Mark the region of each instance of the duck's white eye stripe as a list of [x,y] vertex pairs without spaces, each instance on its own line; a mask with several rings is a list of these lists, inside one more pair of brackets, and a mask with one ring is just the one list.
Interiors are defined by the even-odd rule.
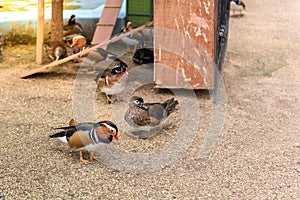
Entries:
[[135,105],[136,104],[140,104],[140,101],[138,100],[134,100]]
[[115,129],[109,125],[105,123],[104,122],[104,127],[105,125],[108,129],[113,130]]

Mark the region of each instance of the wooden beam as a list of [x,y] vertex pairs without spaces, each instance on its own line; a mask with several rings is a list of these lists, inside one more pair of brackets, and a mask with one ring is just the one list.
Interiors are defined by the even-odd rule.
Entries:
[[37,31],[36,48],[36,63],[38,64],[42,64],[43,59],[43,55],[44,49],[43,50],[44,36],[44,0],[38,0],[38,12],[37,27]]
[[[123,2],[123,0],[106,0],[105,5],[98,22],[92,39],[92,44],[98,44],[110,38],[114,29],[117,19],[120,10]],[[101,48],[105,49],[108,47],[104,46]],[[111,26],[106,26],[108,25],[113,25]]]
[[36,69],[34,69],[28,72],[21,75],[21,78],[25,78],[36,73],[44,72],[48,70],[49,69],[72,60],[82,56],[86,55],[92,51],[102,46],[104,46],[117,41],[132,34],[142,30],[153,25],[153,21],[151,21],[137,28],[125,33],[112,38],[92,47],[80,52],[76,54],[74,54],[63,59],[57,61],[53,61],[53,62],[49,64]]

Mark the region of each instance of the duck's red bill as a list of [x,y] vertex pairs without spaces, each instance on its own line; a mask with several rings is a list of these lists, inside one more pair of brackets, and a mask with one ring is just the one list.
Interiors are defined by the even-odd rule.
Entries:
[[116,135],[114,135],[115,140],[118,141],[118,136]]

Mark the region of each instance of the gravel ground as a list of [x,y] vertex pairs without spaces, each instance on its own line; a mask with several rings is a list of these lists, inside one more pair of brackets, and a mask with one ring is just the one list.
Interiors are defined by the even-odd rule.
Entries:
[[[102,162],[96,162],[90,165],[85,165],[80,162],[78,152],[73,151],[58,141],[48,139],[54,127],[65,126],[73,115],[74,89],[77,67],[70,64],[57,68],[48,73],[25,79],[18,78],[33,64],[15,55],[12,48],[5,48],[0,72],[0,129],[1,133],[0,180],[0,194],[7,199],[300,199],[300,148],[299,117],[300,72],[299,65],[300,45],[300,23],[300,0],[288,1],[255,0],[247,2],[247,11],[243,18],[231,18],[228,52],[226,66],[222,75],[227,96],[225,121],[217,144],[207,157],[199,157],[199,152],[209,130],[211,121],[214,117],[213,105],[207,92],[197,92],[196,96],[177,95],[182,98],[178,112],[170,116],[162,133],[147,140],[137,139],[126,134],[128,130],[122,127],[119,142],[114,142],[108,147],[116,147],[124,151]],[[104,95],[96,93],[95,98],[96,118],[118,120],[125,107],[126,102],[119,102],[107,106]],[[147,101],[161,101],[174,95],[169,91],[152,89],[151,84],[139,89],[137,93],[143,95]],[[197,102],[193,106],[201,111],[201,116],[192,116],[197,120],[188,120],[191,125],[184,124],[180,118],[186,114],[183,102],[196,98]],[[128,160],[117,157],[124,154],[135,155],[138,160]],[[137,165],[137,169],[126,166],[127,162],[133,166],[143,160],[147,166]],[[177,139],[191,146],[184,146],[177,142],[175,147],[170,144]],[[147,169],[149,159],[156,170]],[[99,154],[117,149],[104,148]],[[8,60],[14,67],[3,67]],[[171,147],[169,154],[162,151],[166,147]],[[151,67],[145,67],[144,71],[151,72]],[[177,133],[178,128],[183,128],[184,132]]]

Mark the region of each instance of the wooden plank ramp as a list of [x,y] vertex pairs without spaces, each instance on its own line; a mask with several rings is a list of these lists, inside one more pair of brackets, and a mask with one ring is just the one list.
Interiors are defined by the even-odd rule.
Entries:
[[151,21],[137,28],[125,33],[104,41],[92,47],[78,53],[72,55],[60,60],[51,62],[51,63],[41,67],[32,70],[21,75],[21,78],[25,78],[37,73],[45,72],[50,69],[59,65],[67,62],[82,56],[86,55],[92,51],[103,46],[107,46],[109,44],[117,41],[132,34],[142,30],[153,25],[153,21]]
[[[116,23],[118,15],[122,5],[123,0],[106,0],[105,6],[102,13],[101,17],[99,19],[98,24],[97,22],[92,42],[92,44],[98,44],[110,38]],[[106,49],[106,46],[101,47],[105,49]]]

